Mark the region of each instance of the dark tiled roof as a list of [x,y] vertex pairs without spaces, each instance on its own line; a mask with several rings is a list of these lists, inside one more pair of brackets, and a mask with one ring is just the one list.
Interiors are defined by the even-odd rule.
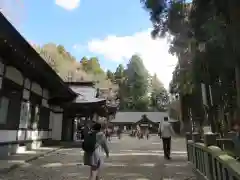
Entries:
[[57,74],[41,57],[33,48],[23,37],[5,17],[0,11],[0,22],[1,26],[0,31],[1,55],[4,60],[11,65],[15,67],[22,72],[26,76],[31,79],[37,81],[40,85],[53,91],[56,97],[68,97],[65,99],[72,99],[77,95],[69,88],[68,88],[62,80]]
[[76,86],[74,85],[69,87],[76,93],[77,94],[78,94],[77,98],[75,99],[75,103],[96,103],[106,101],[106,99],[102,98],[98,98],[94,97],[96,96],[96,89],[92,87],[88,87],[79,85]]

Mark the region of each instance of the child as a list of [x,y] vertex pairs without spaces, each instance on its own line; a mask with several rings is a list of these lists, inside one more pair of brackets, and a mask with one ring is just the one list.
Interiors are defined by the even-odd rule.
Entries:
[[[85,150],[84,153],[84,165],[90,166],[90,175],[89,180],[100,180],[100,171],[103,164],[102,149],[104,150],[107,157],[109,157],[109,150],[107,145],[106,138],[103,132],[101,132],[101,124],[96,123],[96,124],[93,125],[92,130],[92,135],[95,135],[95,138],[92,138],[91,140],[94,145],[94,147],[93,151],[89,151]],[[89,136],[85,136],[85,140],[83,141],[87,141],[89,145],[90,138],[89,140],[86,139],[91,137]]]

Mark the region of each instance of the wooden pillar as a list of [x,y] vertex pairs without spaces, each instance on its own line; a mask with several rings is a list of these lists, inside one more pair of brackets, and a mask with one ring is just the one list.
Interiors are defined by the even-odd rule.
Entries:
[[63,119],[62,130],[62,140],[65,141],[72,141],[73,139],[73,128],[74,118],[69,113],[64,111]]
[[[73,137],[74,136],[74,129],[76,129],[74,128],[75,127],[75,117],[74,118],[71,118],[71,120],[69,124],[70,124],[70,132],[71,132],[69,140],[72,141],[75,139]],[[71,123],[71,124],[70,123]]]
[[62,127],[62,139],[61,137],[62,141],[66,141],[67,139],[66,135],[67,133],[67,113],[65,110],[63,114]]

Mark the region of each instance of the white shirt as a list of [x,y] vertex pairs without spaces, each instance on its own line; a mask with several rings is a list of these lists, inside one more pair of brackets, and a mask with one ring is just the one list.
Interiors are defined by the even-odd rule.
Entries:
[[164,121],[158,126],[160,126],[159,129],[161,131],[161,135],[164,139],[165,136],[166,138],[170,137],[174,134],[174,130],[172,128],[171,124],[169,122],[165,121]]

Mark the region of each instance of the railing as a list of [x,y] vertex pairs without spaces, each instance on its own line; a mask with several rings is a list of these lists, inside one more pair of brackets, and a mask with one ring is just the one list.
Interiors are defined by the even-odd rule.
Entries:
[[227,154],[226,152],[222,151],[219,147],[215,146],[208,146],[207,148],[206,144],[202,143],[194,142],[192,140],[188,140],[187,143],[188,160],[193,164],[197,177],[197,179],[202,180],[202,179],[209,180],[240,180],[240,162],[239,162],[235,159]]

